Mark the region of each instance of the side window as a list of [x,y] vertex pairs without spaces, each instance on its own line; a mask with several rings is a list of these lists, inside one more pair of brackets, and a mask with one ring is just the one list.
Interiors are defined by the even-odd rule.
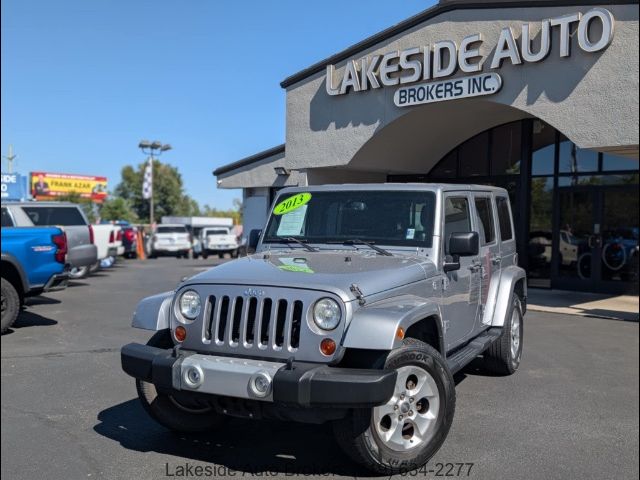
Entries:
[[465,197],[446,197],[445,204],[444,218],[445,216],[444,230],[445,254],[448,254],[448,248],[449,238],[452,233],[461,232],[467,232],[471,231],[471,225],[469,209],[469,200]]
[[39,226],[59,225],[66,226],[86,225],[87,224],[78,207],[34,207],[26,206],[21,208],[30,218],[34,225]]
[[479,221],[480,230],[479,234],[481,243],[484,245],[491,243],[495,241],[495,229],[491,202],[489,197],[479,197],[475,199],[475,205]]
[[496,197],[497,208],[500,231],[501,240],[504,241],[511,240],[513,237],[511,217],[509,210],[508,199],[505,197]]
[[1,226],[4,227],[12,227],[14,226],[13,221],[9,213],[7,208],[2,208],[1,211]]

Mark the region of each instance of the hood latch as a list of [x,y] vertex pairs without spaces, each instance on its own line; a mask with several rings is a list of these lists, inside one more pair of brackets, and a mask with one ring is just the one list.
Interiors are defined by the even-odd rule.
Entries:
[[353,283],[350,287],[351,292],[355,295],[358,300],[359,305],[361,306],[365,305],[366,301],[364,297],[364,295],[357,284]]

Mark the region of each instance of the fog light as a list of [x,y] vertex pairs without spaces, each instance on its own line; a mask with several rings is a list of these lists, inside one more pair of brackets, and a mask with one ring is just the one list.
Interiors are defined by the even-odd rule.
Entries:
[[335,341],[331,339],[326,338],[321,341],[320,346],[320,350],[322,354],[326,356],[332,356],[336,349],[336,345]]
[[184,377],[185,382],[190,388],[195,388],[199,387],[202,383],[204,379],[204,375],[200,367],[196,366],[190,366],[185,370]]
[[258,397],[266,397],[270,392],[272,383],[271,378],[268,373],[264,372],[259,372],[250,378],[249,385],[250,389],[253,394]]
[[183,342],[186,338],[187,333],[185,327],[181,326],[177,326],[174,331],[174,335],[175,339],[179,342]]

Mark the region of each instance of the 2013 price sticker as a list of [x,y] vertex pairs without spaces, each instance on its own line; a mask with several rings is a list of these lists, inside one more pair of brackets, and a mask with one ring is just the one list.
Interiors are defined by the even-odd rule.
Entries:
[[293,211],[308,203],[312,197],[311,193],[303,192],[289,197],[276,205],[273,211],[273,215],[283,215]]

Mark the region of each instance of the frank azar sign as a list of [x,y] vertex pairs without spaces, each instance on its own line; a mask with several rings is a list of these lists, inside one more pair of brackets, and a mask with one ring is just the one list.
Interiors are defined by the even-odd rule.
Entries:
[[[393,86],[411,84],[397,89],[394,95],[395,106],[403,107],[447,100],[493,94],[500,90],[503,81],[496,72],[482,73],[486,59],[480,52],[480,45],[484,42],[481,33],[464,37],[458,46],[454,41],[446,40],[422,47],[415,47],[400,51],[394,51],[381,55],[374,55],[347,62],[341,78],[336,80],[336,70],[334,65],[326,65],[326,92],[332,96]],[[603,8],[595,8],[584,14],[576,13],[545,20],[540,23],[539,47],[535,52],[532,42],[531,24],[527,23],[521,25],[520,46],[511,26],[502,29],[491,58],[490,69],[495,70],[501,68],[503,61],[508,60],[514,65],[539,62],[545,59],[551,52],[551,28],[558,28],[560,38],[559,57],[570,57],[571,27],[577,22],[577,35],[579,48],[586,52],[598,52],[608,47],[613,39],[614,29],[614,19],[611,13]],[[421,81],[447,78],[459,70],[474,75],[452,79],[415,84]],[[600,23],[599,34],[590,33],[590,26]]]

